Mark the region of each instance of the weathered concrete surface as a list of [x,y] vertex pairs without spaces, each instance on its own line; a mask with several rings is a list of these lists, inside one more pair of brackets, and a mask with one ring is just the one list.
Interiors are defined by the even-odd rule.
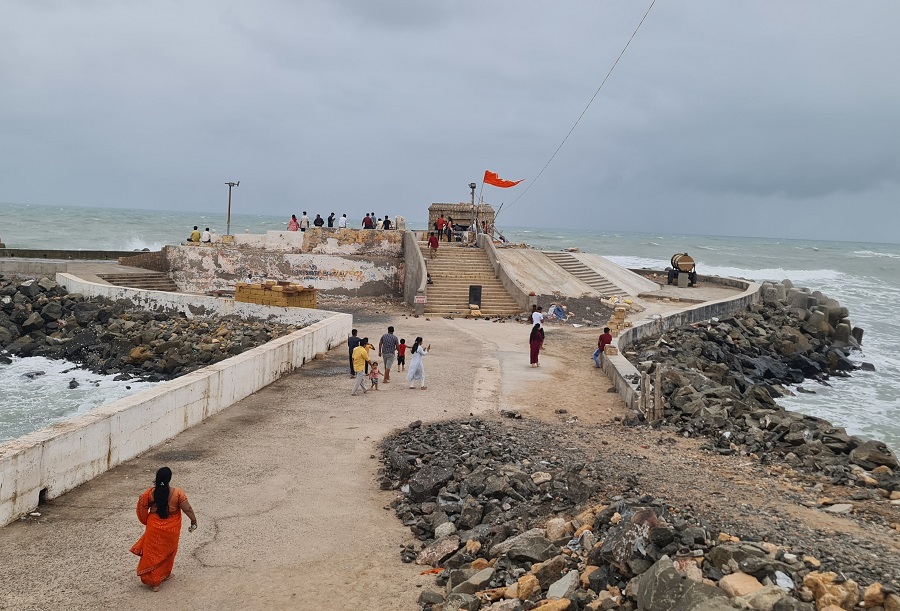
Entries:
[[403,232],[394,230],[336,229],[338,228],[315,228],[305,231],[303,253],[342,255],[364,255],[378,257],[401,257],[403,253]]
[[352,325],[351,315],[293,308],[283,308],[325,319],[298,331],[218,363],[9,442],[0,445],[0,526],[37,507],[41,495],[51,499],[195,425],[306,363],[317,355],[345,341]]
[[320,228],[312,227],[305,231],[269,231],[264,234],[237,234],[225,237],[213,233],[210,244],[197,243],[184,245],[195,248],[218,248],[224,246],[255,250],[264,250],[280,252],[307,253],[341,255],[357,255],[368,254],[376,256],[397,257],[402,256],[402,246],[403,232],[394,230],[370,230],[354,228]]
[[[512,280],[526,292],[533,292],[539,295],[557,295],[561,297],[570,297],[601,296],[598,291],[563,269],[539,250],[522,248],[497,248],[501,263]],[[633,295],[658,289],[657,284],[613,263],[601,256],[583,253],[570,253],[581,262],[592,269],[628,294]]]
[[170,275],[183,292],[204,293],[215,290],[232,290],[236,281],[257,281],[268,279],[291,282],[335,293],[363,296],[372,295],[397,295],[400,289],[400,266],[403,259],[390,257],[306,254],[245,249],[223,246],[216,247],[165,246],[170,269]]

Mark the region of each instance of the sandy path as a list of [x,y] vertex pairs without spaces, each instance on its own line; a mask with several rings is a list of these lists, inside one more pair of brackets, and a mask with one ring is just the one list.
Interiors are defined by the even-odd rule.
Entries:
[[[402,378],[362,397],[352,397],[345,347],[341,347],[153,451],[123,465],[40,508],[42,516],[0,528],[0,609],[81,609],[110,608],[157,609],[171,604],[194,609],[414,609],[419,586],[434,581],[418,575],[421,567],[399,563],[399,545],[412,541],[409,533],[386,507],[394,495],[377,489],[377,442],[390,432],[417,419],[427,421],[522,408],[521,392],[551,389],[568,368],[550,350],[554,332],[548,331],[548,354],[539,370],[527,366],[527,325],[440,319],[429,321],[398,316],[358,326],[375,343],[390,321],[409,344],[418,333],[434,346],[426,362],[429,391],[408,390]],[[151,482],[154,471],[165,464],[174,468],[173,484],[183,486],[198,514],[201,529],[191,535],[184,531],[173,577],[156,595],[143,588],[134,573],[137,559],[127,551],[142,532],[133,512],[136,498]],[[591,389],[578,388],[615,405],[617,396],[604,394],[609,383],[601,373],[591,369]],[[593,340],[585,335],[585,359]]]

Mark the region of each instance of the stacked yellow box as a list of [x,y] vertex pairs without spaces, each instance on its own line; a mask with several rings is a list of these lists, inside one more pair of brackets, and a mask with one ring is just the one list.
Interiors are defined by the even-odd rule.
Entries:
[[625,320],[627,313],[627,308],[623,306],[616,306],[613,315],[609,320],[606,326],[608,326],[612,335],[617,336],[619,332],[632,325]]
[[317,307],[317,289],[311,288],[305,288],[300,285],[290,283],[268,280],[262,284],[235,283],[235,301],[241,302],[283,307],[300,307],[313,309]]

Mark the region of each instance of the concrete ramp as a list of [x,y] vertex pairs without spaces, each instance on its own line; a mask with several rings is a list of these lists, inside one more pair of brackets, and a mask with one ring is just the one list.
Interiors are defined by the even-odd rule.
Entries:
[[506,272],[523,290],[541,295],[559,295],[563,297],[608,297],[614,295],[635,296],[640,293],[658,290],[658,285],[597,255],[590,255],[583,253],[548,252],[524,248],[501,248],[496,251]]

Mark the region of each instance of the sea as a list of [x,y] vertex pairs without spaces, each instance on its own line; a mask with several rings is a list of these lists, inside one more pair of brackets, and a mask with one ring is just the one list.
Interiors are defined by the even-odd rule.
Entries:
[[[582,252],[597,253],[625,267],[664,270],[673,254],[686,252],[696,261],[698,273],[758,280],[790,280],[796,285],[822,291],[849,308],[852,324],[864,329],[863,349],[850,355],[854,361],[872,363],[874,371],[855,370],[850,378],[832,378],[828,386],[809,381],[802,386],[815,394],[798,394],[777,400],[787,408],[827,419],[854,434],[883,441],[900,451],[900,311],[900,244],[722,236],[687,235],[515,227],[502,227],[505,238],[551,251],[578,247]],[[69,207],[0,203],[0,240],[10,248],[153,250],[185,240],[194,225],[220,233],[226,233],[225,213]],[[71,363],[17,358],[12,365],[0,365],[0,443],[144,388],[146,383],[122,382],[76,370]],[[292,210],[281,216],[232,214],[231,233],[256,233],[285,229]],[[426,228],[424,218],[407,223],[413,228]],[[349,226],[359,226],[361,220],[354,215]],[[69,389],[73,378],[79,386]]]

